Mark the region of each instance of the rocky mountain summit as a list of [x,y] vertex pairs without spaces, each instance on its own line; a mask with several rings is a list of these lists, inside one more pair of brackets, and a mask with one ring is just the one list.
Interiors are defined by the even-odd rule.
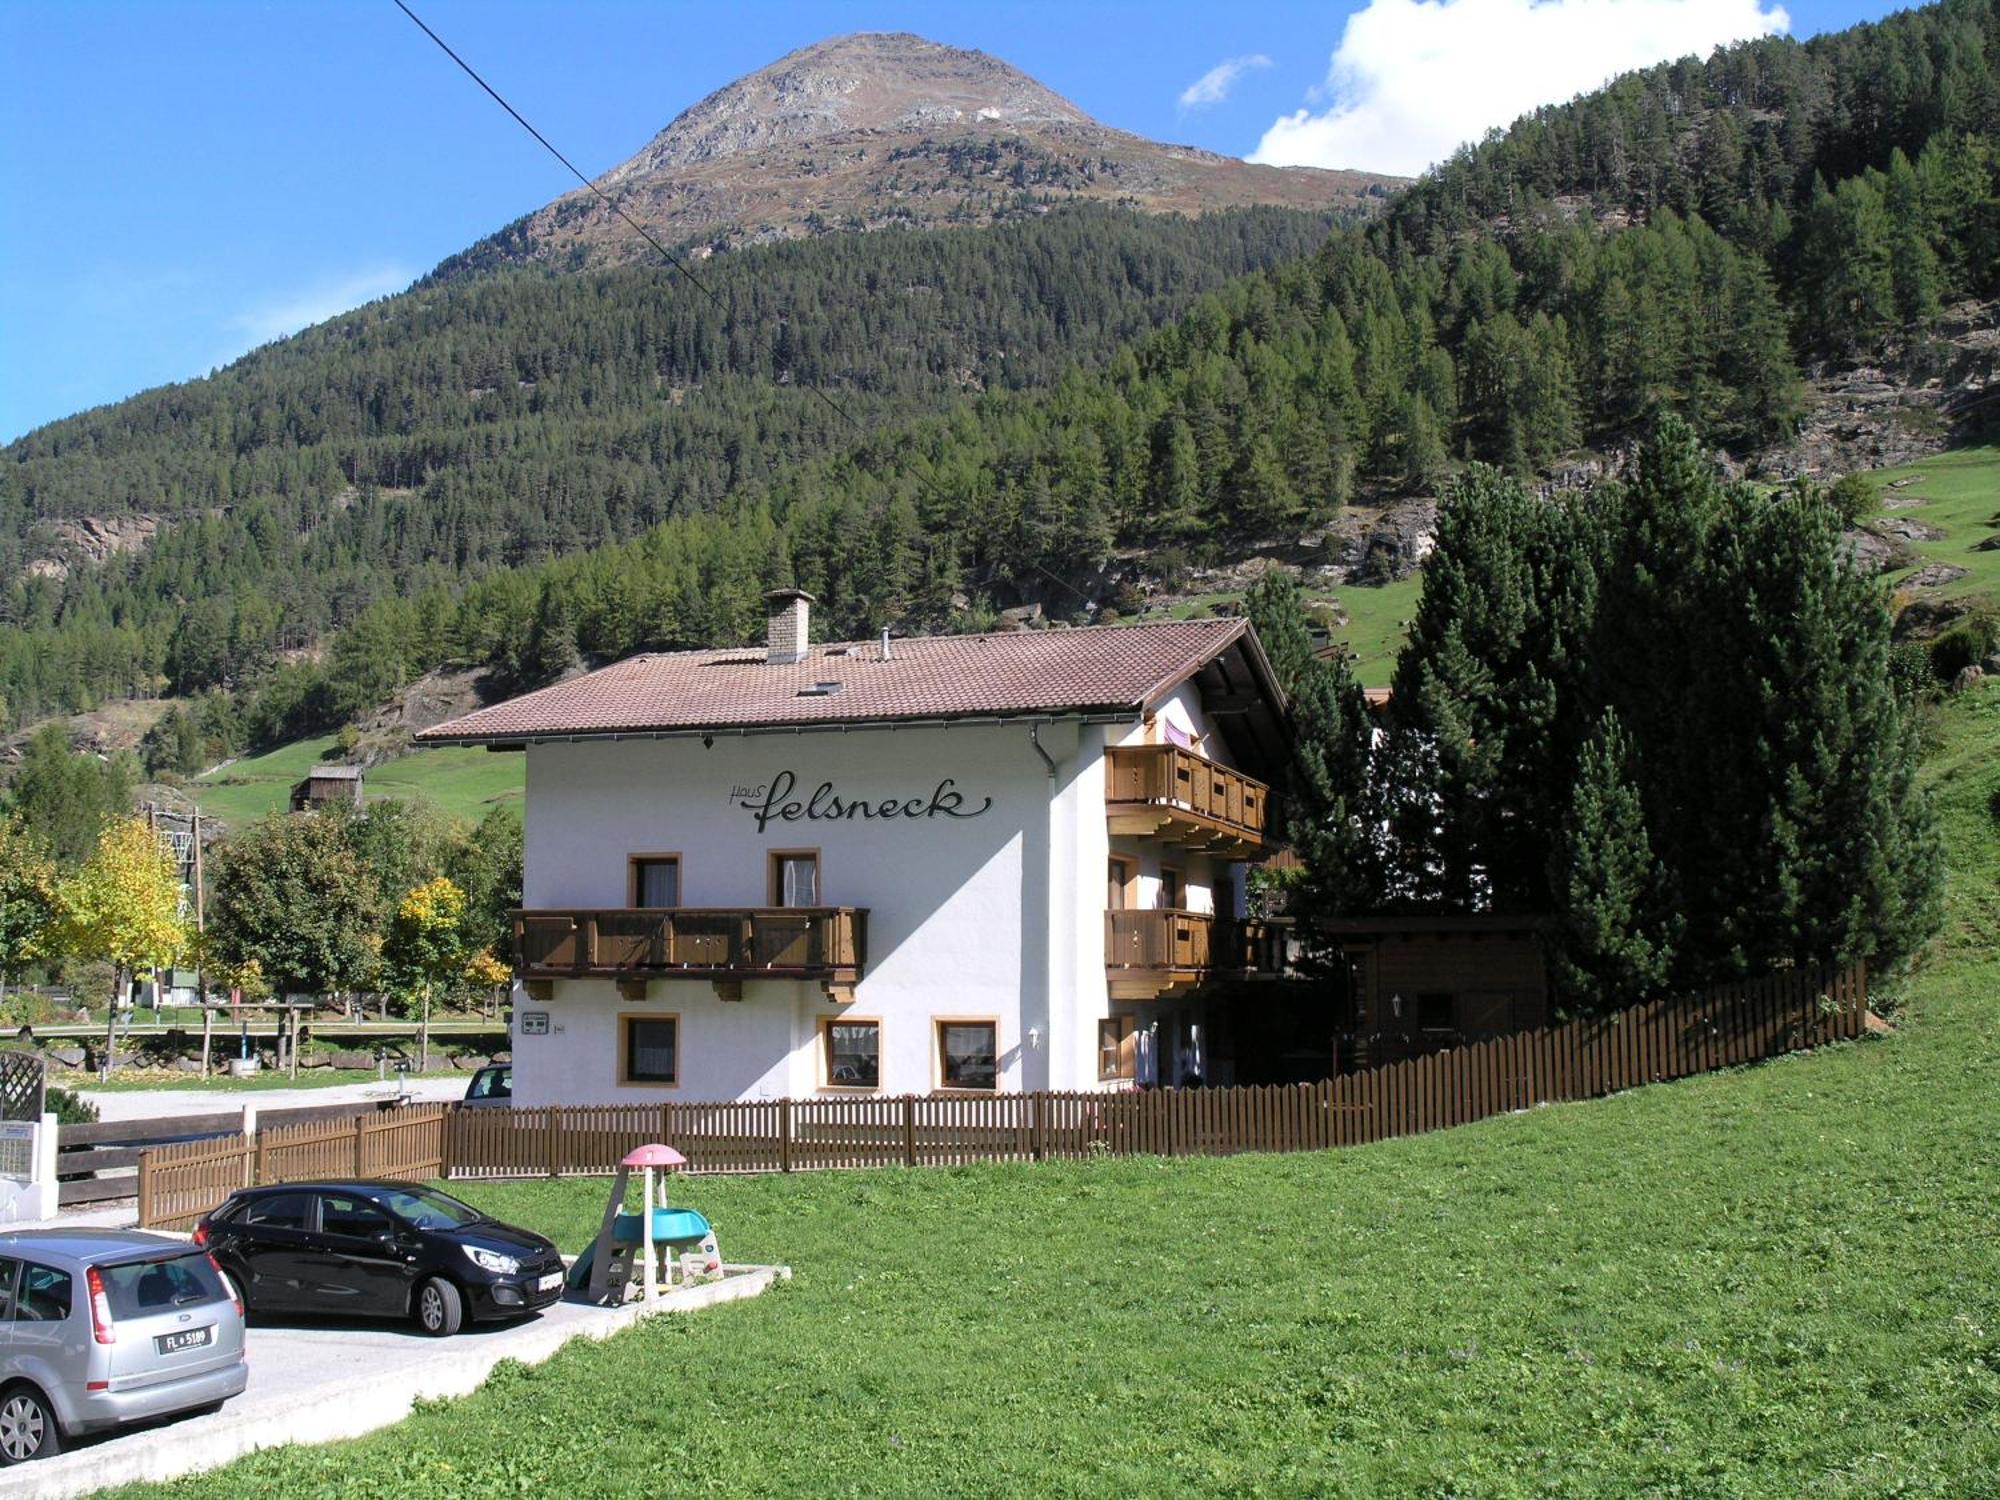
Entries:
[[[703,250],[839,230],[991,223],[1075,199],[1117,203],[1154,213],[1263,204],[1312,209],[1368,206],[1402,181],[1381,174],[1254,165],[1191,147],[1160,144],[1105,125],[1015,68],[982,52],[948,47],[907,33],[862,33],[815,43],[717,91],[686,110],[633,157],[601,176],[597,184],[665,242]],[[499,232],[446,265],[449,272],[513,261],[552,261],[568,267],[616,263],[651,253],[601,200],[580,188]]]

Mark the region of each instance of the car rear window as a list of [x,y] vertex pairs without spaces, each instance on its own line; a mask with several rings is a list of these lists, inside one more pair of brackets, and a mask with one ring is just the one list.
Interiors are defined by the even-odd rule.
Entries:
[[227,1295],[205,1253],[198,1252],[167,1259],[119,1263],[98,1267],[115,1318],[141,1318],[155,1315],[182,1306],[221,1300]]

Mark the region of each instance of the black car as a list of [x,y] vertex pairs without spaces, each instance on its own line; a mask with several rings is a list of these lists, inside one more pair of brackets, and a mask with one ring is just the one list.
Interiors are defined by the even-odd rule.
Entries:
[[439,1336],[455,1333],[466,1319],[486,1321],[521,1317],[557,1302],[563,1293],[564,1267],[556,1246],[541,1235],[497,1221],[451,1196],[418,1184],[375,1181],[331,1181],[266,1186],[239,1191],[198,1223],[194,1241],[208,1248],[255,1314],[315,1313],[414,1319],[424,1332]]

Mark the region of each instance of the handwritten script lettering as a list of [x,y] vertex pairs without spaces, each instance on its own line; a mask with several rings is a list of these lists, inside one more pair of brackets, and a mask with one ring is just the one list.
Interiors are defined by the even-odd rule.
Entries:
[[729,800],[753,813],[760,834],[773,822],[887,819],[973,818],[986,813],[994,802],[988,795],[974,805],[949,777],[942,779],[927,796],[874,798],[847,797],[838,793],[831,781],[821,782],[808,796],[795,796],[800,782],[791,770],[780,772],[772,781],[752,787],[732,786]]

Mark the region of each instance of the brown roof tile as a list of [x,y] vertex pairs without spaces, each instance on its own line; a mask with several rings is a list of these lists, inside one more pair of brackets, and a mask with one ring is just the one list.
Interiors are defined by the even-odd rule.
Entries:
[[[893,640],[890,660],[882,662],[879,641],[817,645],[797,664],[771,664],[760,647],[639,655],[427,729],[416,736],[418,743],[491,743],[540,737],[825,724],[1141,709],[1231,647],[1249,628],[1238,618],[961,636],[917,637]],[[828,696],[801,693],[819,683],[839,683]]]

